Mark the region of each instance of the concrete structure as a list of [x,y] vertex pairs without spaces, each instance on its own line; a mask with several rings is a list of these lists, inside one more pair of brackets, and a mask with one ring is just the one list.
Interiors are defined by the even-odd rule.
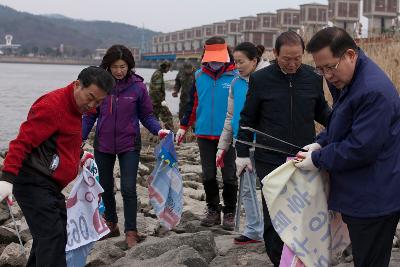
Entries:
[[278,9],[277,12],[277,25],[279,29],[281,32],[291,30],[295,31],[299,29],[300,29],[301,25],[300,24],[300,10],[298,9],[286,8],[288,9]]
[[324,27],[328,26],[328,5],[313,3],[311,4],[306,4],[300,5],[300,15],[301,33],[304,38],[308,40],[318,31]]
[[227,38],[226,36],[226,41],[229,46],[234,47],[239,43],[240,43],[242,34],[239,30],[240,20],[236,19],[232,19],[234,20],[227,20],[226,23],[226,32]]
[[7,34],[6,36],[5,34],[5,44],[0,44],[0,51],[2,51],[2,54],[14,54],[21,45],[19,44],[14,44],[12,43],[13,37],[11,34]]
[[[362,25],[360,23],[360,14],[361,0],[328,0],[328,5],[313,3],[307,3],[300,5],[300,9],[287,8],[277,10],[277,13],[266,12],[257,14],[257,16],[245,16],[238,19],[233,19],[165,34],[153,37],[152,53],[145,54],[146,58],[150,58],[154,60],[168,59],[179,60],[177,59],[192,60],[200,58],[205,41],[212,36],[219,36],[224,38],[229,46],[233,48],[238,44],[245,41],[263,45],[268,50],[272,50],[277,35],[283,31],[292,30],[297,31],[306,41],[320,29],[328,25],[328,21],[332,21],[333,25],[346,29],[353,37],[360,37],[359,33]],[[363,14],[369,19],[369,37],[386,32],[391,29],[395,18],[397,18],[398,6],[400,0],[364,0]]]
[[359,13],[360,8],[361,0],[329,0],[328,3],[329,8],[328,9],[328,16],[329,20],[333,22],[333,25],[339,27],[343,28],[354,37],[357,37],[358,30],[360,18],[360,11]]
[[364,0],[363,11],[363,15],[368,18],[368,36],[371,37],[377,36],[391,31],[398,14],[399,5],[398,0]]

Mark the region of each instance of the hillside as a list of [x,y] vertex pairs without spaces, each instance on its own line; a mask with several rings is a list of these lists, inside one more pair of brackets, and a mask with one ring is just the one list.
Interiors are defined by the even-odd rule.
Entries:
[[4,43],[4,38],[5,34],[12,34],[14,38],[12,42],[22,44],[22,52],[29,53],[45,52],[52,48],[58,48],[60,44],[64,44],[64,52],[73,54],[81,53],[88,50],[93,51],[97,48],[106,48],[113,44],[118,43],[127,45],[140,47],[143,33],[146,46],[151,43],[151,37],[159,33],[153,31],[126,24],[106,21],[90,21],[71,19],[64,16],[55,14],[49,15],[35,15],[24,12],[20,12],[6,6],[0,5],[0,43]]

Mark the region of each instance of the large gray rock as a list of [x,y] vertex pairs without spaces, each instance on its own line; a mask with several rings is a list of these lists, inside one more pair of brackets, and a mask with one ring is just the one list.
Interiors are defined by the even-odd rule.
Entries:
[[185,173],[195,173],[200,176],[202,175],[202,169],[200,165],[181,165],[183,166],[179,166],[179,170],[182,174]]
[[175,249],[183,245],[189,246],[193,248],[209,263],[216,255],[216,246],[213,234],[209,231],[204,231],[192,234],[183,234],[170,236],[165,238],[151,241],[140,244],[131,249],[127,254],[126,258],[133,260],[133,259],[144,260],[157,257],[163,254],[168,251]]
[[25,266],[27,262],[25,255],[20,253],[20,248],[19,244],[15,243],[10,243],[4,250],[0,256],[0,266],[5,266],[3,267],[10,266]]
[[0,202],[0,224],[2,224],[6,221],[11,217],[8,209],[7,205],[2,202]]
[[13,229],[2,226],[0,226],[0,243],[3,244],[8,244],[13,242],[18,243],[18,238],[14,230]]
[[86,266],[109,266],[117,260],[125,256],[126,253],[120,248],[116,246],[115,245],[113,240],[107,239],[108,240],[96,242],[95,246],[90,254],[87,259],[87,263]]
[[161,267],[173,266],[182,267],[186,266],[191,267],[201,267],[208,266],[208,264],[204,258],[194,249],[186,245],[184,245],[169,251],[157,257],[141,261],[139,260],[133,260],[129,258],[122,258],[111,266],[118,267],[152,267],[156,266]]

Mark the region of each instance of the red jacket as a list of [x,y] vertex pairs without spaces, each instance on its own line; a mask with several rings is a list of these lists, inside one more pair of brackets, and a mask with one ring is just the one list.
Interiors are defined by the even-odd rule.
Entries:
[[74,89],[74,84],[67,85],[67,87],[55,90],[39,98],[32,106],[28,114],[26,121],[22,123],[19,133],[16,139],[10,142],[9,149],[5,159],[0,180],[4,180],[12,183],[17,175],[22,172],[28,176],[33,175],[47,176],[53,179],[63,188],[76,177],[78,172],[80,159],[80,149],[82,141],[81,124],[82,126],[82,115],[79,111],[75,101],[73,93]]

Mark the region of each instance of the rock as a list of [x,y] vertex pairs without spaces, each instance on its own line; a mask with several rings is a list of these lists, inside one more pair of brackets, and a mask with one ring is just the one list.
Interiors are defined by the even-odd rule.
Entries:
[[399,240],[397,236],[394,236],[392,246],[394,248],[398,248],[399,246]]
[[270,261],[265,251],[264,243],[249,244],[244,246],[238,246],[233,244],[233,236],[220,236],[216,238],[216,242],[219,254],[210,264],[210,266],[220,266],[224,267],[241,266],[263,266],[272,267],[273,265]]
[[142,154],[140,156],[140,162],[145,163],[150,162],[154,162],[155,160],[155,159],[154,155]]
[[186,173],[195,173],[200,176],[202,175],[202,169],[200,165],[181,165],[183,166],[179,166],[179,170],[181,174]]
[[0,266],[25,266],[27,262],[25,255],[20,253],[20,245],[16,243],[10,243],[4,250],[0,256]]
[[204,231],[192,234],[184,234],[168,236],[168,237],[147,242],[145,242],[136,246],[130,250],[125,258],[132,260],[137,259],[144,260],[157,257],[163,254],[168,251],[175,249],[183,245],[187,245],[193,248],[209,263],[216,255],[216,246],[213,235],[210,231]]
[[197,182],[191,181],[184,181],[183,183],[183,187],[191,188],[197,190],[203,190],[203,185]]
[[[21,238],[21,239],[24,243],[32,239],[31,233],[30,232],[29,227],[27,224],[25,217],[22,217],[21,220],[16,221],[16,224],[20,234]],[[12,221],[11,221],[7,224],[3,226],[5,226],[10,229],[15,230],[14,222]],[[15,234],[15,231],[14,232]]]
[[138,171],[141,177],[142,176],[149,175],[151,173],[150,168],[140,162],[139,161]]
[[151,267],[156,266],[160,267],[165,266],[176,266],[200,267],[208,266],[208,265],[205,259],[194,249],[186,245],[184,245],[169,251],[157,257],[141,261],[137,260],[132,261],[132,259],[123,258],[119,260],[111,266],[119,267],[123,267],[127,266],[132,267]]
[[205,192],[202,190],[197,190],[190,188],[184,188],[183,191],[184,196],[187,196],[193,199],[201,201],[205,201]]
[[126,253],[121,249],[114,244],[115,240],[107,239],[108,240],[100,241],[96,242],[95,246],[92,251],[92,252],[88,257],[86,266],[109,266],[117,260],[125,256]]
[[8,209],[7,205],[2,202],[0,202],[0,224],[2,224],[6,221],[11,217]]
[[33,243],[33,240],[32,239],[28,241],[27,241],[24,246],[25,248],[25,256],[28,260],[30,253]]
[[16,235],[14,230],[3,226],[0,226],[0,243],[3,244],[8,244],[13,242],[17,243],[19,242],[18,239],[17,235]]
[[182,180],[185,181],[191,181],[195,182],[202,183],[202,179],[200,175],[199,174],[190,172],[191,173],[181,173]]

